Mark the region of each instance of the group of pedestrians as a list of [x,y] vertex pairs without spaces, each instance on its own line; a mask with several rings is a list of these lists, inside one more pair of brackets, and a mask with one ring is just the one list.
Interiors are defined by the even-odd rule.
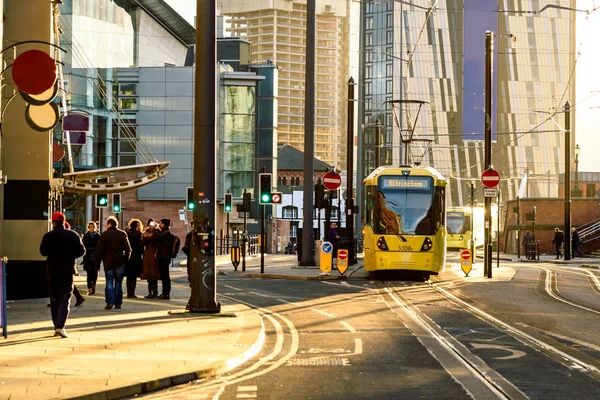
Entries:
[[[106,309],[121,309],[123,301],[122,282],[126,276],[127,298],[137,298],[135,293],[138,277],[148,281],[148,294],[145,298],[170,300],[171,284],[169,270],[171,260],[179,250],[179,239],[170,232],[170,219],[163,219],[158,223],[153,219],[149,219],[145,230],[139,218],[130,220],[126,231],[119,229],[117,219],[113,217],[106,218],[106,231],[99,235],[95,222],[88,222],[88,230],[82,237],[68,228],[68,223],[62,213],[56,211],[52,216],[52,230],[44,235],[40,247],[40,253],[47,258],[51,315],[54,324],[55,336],[68,337],[65,326],[70,309],[70,299],[76,289],[73,276],[77,274],[75,260],[83,255],[83,267],[87,274],[88,295],[95,295],[99,270],[103,264],[106,281],[105,291]],[[76,294],[78,307],[85,300],[81,294]],[[158,280],[162,281],[162,293],[158,295]]]
[[[565,236],[563,231],[556,226],[554,236],[552,240],[552,244],[554,245],[556,253],[556,259],[563,258],[563,253],[561,247],[565,240]],[[583,253],[579,249],[579,247],[582,243],[580,236],[575,227],[571,227],[571,257],[575,258],[576,253],[579,257],[583,257]]]

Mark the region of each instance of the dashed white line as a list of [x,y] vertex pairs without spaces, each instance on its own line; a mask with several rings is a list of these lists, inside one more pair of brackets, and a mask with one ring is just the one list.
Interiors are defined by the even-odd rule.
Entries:
[[232,286],[226,285],[223,286],[234,290],[241,291],[244,289],[237,288]]
[[263,297],[268,297],[266,298],[270,297],[270,296],[263,294],[255,292],[250,292],[248,293]]
[[322,315],[326,316],[330,318],[336,318],[335,316],[331,314],[321,310],[313,308],[311,308],[311,310]]
[[297,307],[298,307],[302,306],[298,303],[292,302],[282,299],[276,299],[276,300],[281,302],[284,303],[293,305]]
[[354,333],[357,331],[347,322],[345,321],[339,321],[341,325],[343,325],[349,332]]
[[238,390],[238,392],[257,391],[258,389],[258,387],[256,386],[239,386],[237,390]]

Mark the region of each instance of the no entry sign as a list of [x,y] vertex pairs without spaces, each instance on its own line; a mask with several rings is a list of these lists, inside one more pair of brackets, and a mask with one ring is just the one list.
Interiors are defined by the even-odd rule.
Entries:
[[348,250],[344,249],[340,249],[338,250],[337,259],[337,264],[338,272],[342,275],[345,273],[348,267]]
[[339,188],[342,182],[341,176],[338,174],[334,172],[327,172],[323,177],[323,185],[326,189],[331,190],[335,190]]
[[482,173],[481,180],[484,186],[488,188],[494,188],[499,185],[500,179],[500,174],[495,170],[491,168],[489,168]]
[[471,251],[467,249],[463,249],[460,251],[461,267],[461,268],[468,278],[468,276],[472,268],[472,262]]

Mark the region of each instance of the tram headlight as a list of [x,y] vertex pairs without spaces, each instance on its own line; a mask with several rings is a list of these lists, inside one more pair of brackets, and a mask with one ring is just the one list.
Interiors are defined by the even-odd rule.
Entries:
[[433,244],[430,238],[426,237],[424,241],[420,251],[426,251],[430,250],[433,246]]
[[383,237],[379,237],[377,241],[377,247],[381,250],[387,251],[389,249],[386,242],[384,237],[382,236]]

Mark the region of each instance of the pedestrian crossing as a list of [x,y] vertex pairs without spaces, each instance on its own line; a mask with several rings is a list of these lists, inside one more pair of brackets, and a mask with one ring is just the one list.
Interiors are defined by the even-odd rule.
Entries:
[[238,399],[253,399],[257,398],[257,390],[258,390],[257,386],[238,386],[236,397]]

